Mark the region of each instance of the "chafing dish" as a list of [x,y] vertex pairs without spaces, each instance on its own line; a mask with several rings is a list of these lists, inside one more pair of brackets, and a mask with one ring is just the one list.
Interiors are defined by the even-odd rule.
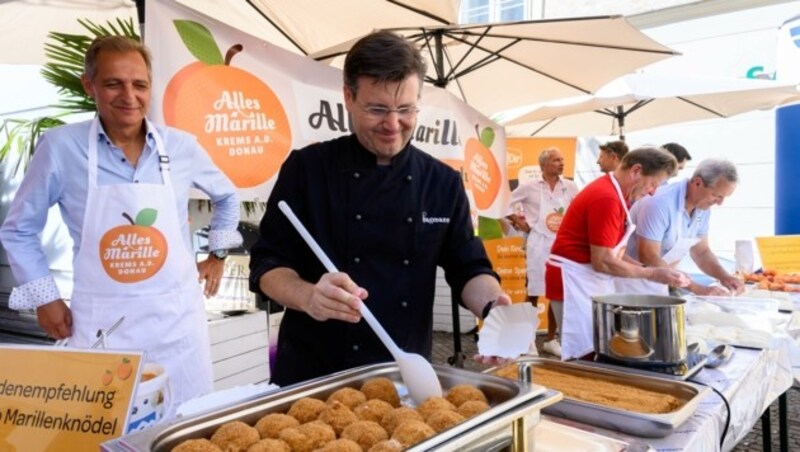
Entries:
[[[595,367],[573,362],[564,362],[541,358],[527,358],[520,361],[535,367],[540,367],[577,376],[598,379],[671,395],[682,401],[683,405],[673,412],[662,414],[640,413],[564,397],[562,401],[543,408],[542,413],[561,417],[604,428],[623,432],[642,437],[663,437],[672,433],[676,428],[693,414],[699,402],[710,392],[710,388],[685,382],[627,373],[623,367],[618,370]],[[519,366],[518,362],[485,371],[494,374],[505,369],[509,366]]]
[[[512,445],[512,450],[526,450],[527,440],[524,436],[534,428],[530,421],[537,421],[540,409],[561,399],[561,394],[536,385],[450,367],[433,365],[445,393],[450,388],[459,384],[471,384],[481,389],[489,399],[490,409],[432,437],[408,449],[410,451],[439,450],[486,450],[488,440],[497,444],[517,441],[517,446]],[[252,425],[263,416],[272,412],[286,412],[295,401],[304,397],[325,399],[332,393],[344,387],[359,388],[366,380],[377,377],[386,377],[395,382],[404,404],[411,405],[396,363],[387,363],[360,367],[284,388],[280,390],[254,399],[185,419],[180,419],[114,440],[103,444],[103,451],[168,451],[183,441],[194,438],[209,437],[221,425],[227,422],[239,420]]]

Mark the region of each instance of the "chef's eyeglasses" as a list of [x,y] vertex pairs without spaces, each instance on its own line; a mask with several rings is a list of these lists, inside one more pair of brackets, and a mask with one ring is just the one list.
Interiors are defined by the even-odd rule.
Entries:
[[371,118],[375,120],[384,120],[392,113],[396,113],[400,119],[408,120],[414,117],[419,112],[419,108],[416,106],[405,106],[394,109],[385,106],[375,105],[371,105],[367,106],[360,106],[361,109]]

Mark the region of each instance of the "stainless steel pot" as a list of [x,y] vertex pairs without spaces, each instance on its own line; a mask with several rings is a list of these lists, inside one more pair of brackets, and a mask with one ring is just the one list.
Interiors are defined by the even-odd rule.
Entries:
[[612,359],[637,365],[646,364],[661,364],[668,365],[684,363],[687,357],[685,330],[684,299],[675,297],[650,295],[608,295],[593,297],[594,349],[596,353]]

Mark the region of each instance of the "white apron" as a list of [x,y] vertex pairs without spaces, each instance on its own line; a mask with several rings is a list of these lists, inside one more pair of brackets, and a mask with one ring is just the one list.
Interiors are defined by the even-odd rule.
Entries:
[[[70,305],[73,315],[73,330],[70,346],[86,348],[95,342],[98,329],[107,329],[123,315],[126,319],[107,340],[109,348],[123,350],[145,350],[145,361],[159,363],[166,368],[172,391],[173,409],[185,401],[211,391],[213,382],[209,340],[201,288],[194,259],[186,248],[176,210],[167,157],[160,135],[153,129],[164,184],[131,183],[110,185],[97,185],[97,133],[99,120],[95,119],[90,127],[88,153],[88,191],[81,243],[74,265],[74,289]],[[146,226],[132,226],[133,220]]]
[[[617,293],[625,294],[660,295],[669,295],[669,285],[660,283],[641,278],[627,278],[617,277],[614,281],[615,289]],[[678,217],[678,237],[675,243],[669,251],[661,257],[669,266],[676,266],[690,252],[691,248],[699,242],[699,239],[687,236],[684,226],[683,211]]]
[[557,232],[563,218],[567,202],[564,198],[566,197],[566,188],[562,182],[561,197],[554,193],[550,196],[544,196],[545,190],[549,189],[549,185],[545,180],[540,193],[540,199],[538,215],[532,226],[526,242],[527,276],[527,295],[532,296],[539,296],[545,294],[545,283],[544,279],[545,265]]
[[[586,264],[579,263],[555,254],[551,254],[547,263],[561,269],[564,296],[563,317],[563,325],[561,325],[561,359],[566,360],[583,356],[593,350],[593,328],[592,305],[591,297],[614,293],[614,276],[594,271],[590,263]],[[635,228],[620,188],[613,175],[609,174],[610,179],[615,187],[626,214],[626,230],[621,240],[613,249],[614,254],[624,253],[624,248]]]

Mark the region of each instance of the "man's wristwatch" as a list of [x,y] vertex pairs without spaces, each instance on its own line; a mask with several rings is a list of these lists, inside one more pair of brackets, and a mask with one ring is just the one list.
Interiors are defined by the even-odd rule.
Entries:
[[210,252],[210,255],[218,260],[223,261],[228,257],[228,250],[224,249],[219,249]]

